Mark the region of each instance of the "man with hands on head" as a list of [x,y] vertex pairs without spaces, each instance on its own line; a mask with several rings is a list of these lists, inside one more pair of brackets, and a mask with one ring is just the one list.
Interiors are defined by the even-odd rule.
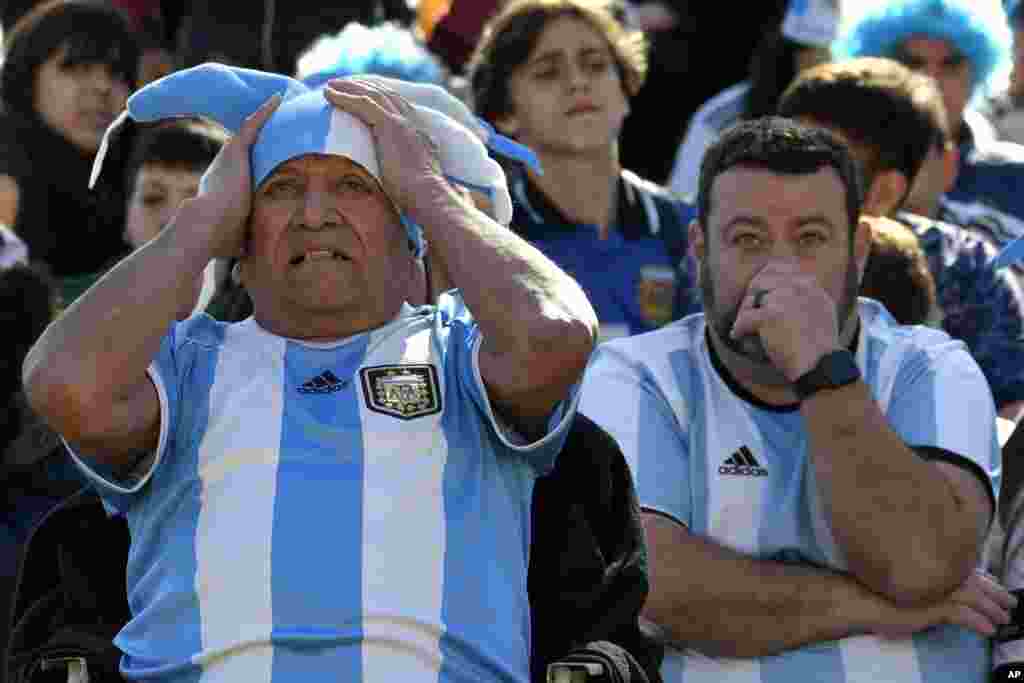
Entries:
[[993,400],[984,378],[962,344],[938,330],[899,327],[878,303],[856,297],[870,242],[869,226],[859,219],[862,195],[858,173],[847,148],[830,133],[777,117],[741,123],[728,130],[705,155],[690,242],[699,265],[704,312],[647,334],[600,345],[585,376],[580,410],[617,438],[636,477],[650,559],[651,590],[643,613],[669,645],[662,671],[665,681],[790,681],[794,680],[983,681],[989,670],[986,637],[1007,620],[1014,598],[977,569],[999,472]]
[[[132,619],[116,637],[127,679],[179,680],[525,681],[529,680],[529,609],[526,590],[529,506],[533,480],[552,466],[575,410],[577,387],[597,329],[593,311],[577,285],[542,255],[500,224],[511,216],[504,180],[469,129],[411,102],[386,80],[363,78],[337,80],[316,91],[274,74],[207,64],[170,75],[133,95],[128,115],[146,120],[187,113],[211,116],[235,132],[203,177],[198,197],[186,201],[162,233],[118,265],[51,326],[28,355],[23,372],[31,403],[61,432],[110,508],[126,516],[133,535],[127,574]],[[174,314],[193,301],[195,280],[210,259],[234,257],[254,308],[253,318],[227,325],[200,313],[177,323]],[[422,308],[405,304],[422,252],[422,230],[455,289]],[[472,206],[449,182],[491,190],[497,221]]]

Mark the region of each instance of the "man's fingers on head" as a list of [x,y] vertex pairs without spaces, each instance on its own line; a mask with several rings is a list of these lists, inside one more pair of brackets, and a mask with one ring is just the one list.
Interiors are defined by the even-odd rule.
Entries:
[[253,142],[261,129],[282,101],[281,94],[275,93],[256,109],[244,122],[237,137],[247,143]]
[[326,92],[331,93],[331,83],[337,83],[338,87],[333,91],[343,96],[364,98],[363,102],[367,104],[371,103],[382,112],[402,118],[414,119],[415,111],[414,106],[399,94],[388,87],[385,81],[368,76],[358,76],[329,82]]
[[359,94],[354,92],[325,88],[325,97],[335,106],[355,116],[371,128],[383,122],[387,116],[393,116],[376,99],[366,94]]

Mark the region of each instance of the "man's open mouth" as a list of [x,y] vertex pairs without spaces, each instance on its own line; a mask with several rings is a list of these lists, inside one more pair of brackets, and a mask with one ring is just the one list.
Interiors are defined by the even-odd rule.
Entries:
[[295,256],[289,261],[290,265],[295,266],[302,264],[308,261],[329,260],[339,260],[346,261],[351,260],[341,252],[336,250],[325,249],[313,250],[304,252]]

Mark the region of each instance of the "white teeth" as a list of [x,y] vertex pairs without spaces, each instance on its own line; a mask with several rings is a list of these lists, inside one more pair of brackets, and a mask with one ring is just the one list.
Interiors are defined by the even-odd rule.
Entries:
[[329,250],[318,250],[306,252],[306,260],[324,259],[328,259],[333,257],[333,253]]

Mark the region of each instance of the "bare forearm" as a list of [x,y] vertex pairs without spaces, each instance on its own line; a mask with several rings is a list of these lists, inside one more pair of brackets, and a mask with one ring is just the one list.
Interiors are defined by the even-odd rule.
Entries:
[[449,187],[432,187],[422,194],[426,197],[412,215],[426,230],[431,261],[448,275],[453,286],[458,287],[485,337],[503,350],[531,352],[550,344],[564,348],[578,338],[588,349],[596,329],[596,315],[578,284],[532,245],[463,202]]
[[896,602],[915,602],[944,596],[962,582],[975,565],[979,548],[979,524],[964,508],[949,480],[934,466],[909,449],[889,425],[863,383],[859,382],[831,391],[823,391],[803,403],[802,410],[806,422],[816,478],[835,538],[843,549],[851,572],[874,590]]
[[[194,304],[198,279],[210,256],[181,238],[181,233],[173,223],[157,238],[118,264],[49,326],[27,356],[23,369],[26,387],[35,405],[44,409],[53,422],[72,421],[70,415],[60,415],[60,404],[67,403],[69,411],[79,414],[72,404],[81,406],[115,400],[144,380],[146,369],[158,351],[161,340],[180,311]],[[55,425],[72,439],[87,426],[66,423]],[[177,220],[195,220],[196,216],[185,208]]]
[[680,554],[680,546],[651,549],[651,591],[643,615],[666,630],[674,643],[693,648],[710,656],[735,657],[768,656],[805,645],[870,632],[880,610],[880,600],[850,577],[815,568],[749,558],[706,540],[690,536],[685,543],[691,545]]

